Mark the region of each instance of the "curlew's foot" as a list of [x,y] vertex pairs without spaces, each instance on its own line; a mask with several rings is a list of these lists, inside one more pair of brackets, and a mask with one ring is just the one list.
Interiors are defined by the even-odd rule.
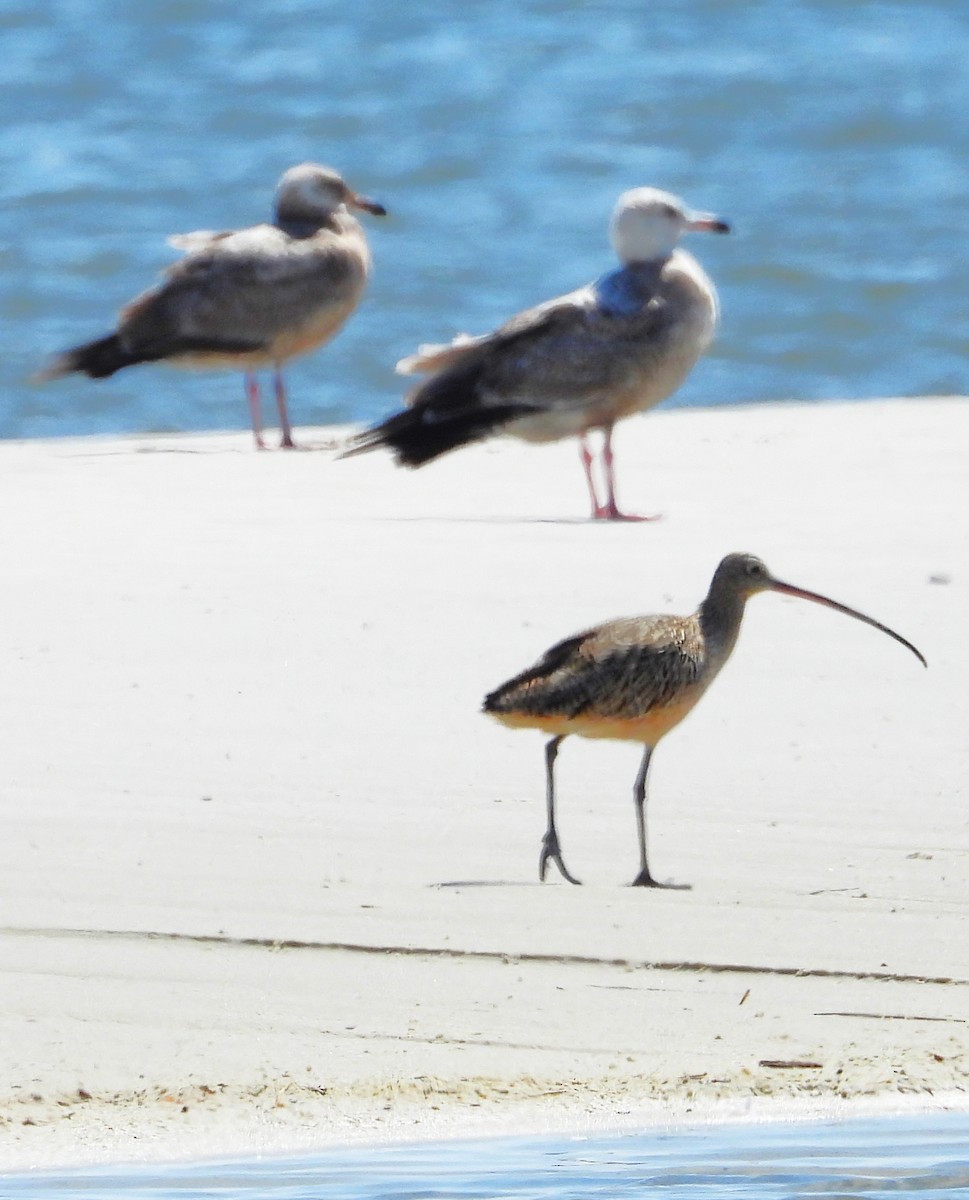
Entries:
[[693,886],[689,884],[663,883],[656,880],[647,869],[642,869],[629,886],[636,887],[645,887],[669,890],[691,890]]
[[293,439],[291,435],[285,435],[281,438],[280,445],[280,449],[292,450],[296,450],[300,448],[298,444]]
[[564,879],[575,885],[581,885],[581,882],[568,871],[564,863],[556,834],[552,831],[548,831],[543,838],[539,867],[540,882],[544,882],[549,861],[554,862]]

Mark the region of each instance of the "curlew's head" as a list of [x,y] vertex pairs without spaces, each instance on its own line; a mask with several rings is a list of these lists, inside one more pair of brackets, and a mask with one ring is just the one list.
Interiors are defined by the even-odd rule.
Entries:
[[912,643],[885,625],[858,611],[822,595],[776,579],[759,557],[744,553],[734,553],[726,556],[717,567],[711,585],[707,603],[725,602],[742,604],[757,592],[772,591],[808,600],[831,608],[880,630],[907,648],[927,667],[926,659]]
[[386,215],[386,209],[374,200],[354,193],[336,170],[313,163],[304,163],[286,170],[276,188],[275,209],[277,222],[283,226],[294,224],[322,224],[340,209],[356,208],[381,216]]
[[678,197],[658,189],[643,187],[627,191],[620,196],[612,220],[610,231],[613,245],[622,264],[660,261],[670,256],[683,233],[690,231],[729,233],[730,225],[710,214],[694,212],[688,209]]

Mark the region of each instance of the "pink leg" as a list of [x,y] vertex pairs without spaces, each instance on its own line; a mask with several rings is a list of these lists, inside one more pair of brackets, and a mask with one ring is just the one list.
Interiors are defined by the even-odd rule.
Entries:
[[656,517],[623,513],[618,507],[615,494],[615,483],[614,456],[612,448],[612,426],[607,426],[604,432],[604,440],[602,453],[607,492],[607,501],[605,507],[596,511],[595,516],[611,520],[638,521],[646,521],[656,519]]
[[246,394],[250,412],[251,423],[256,447],[261,450],[267,449],[262,435],[262,427],[259,384],[257,376],[252,372],[246,372],[244,377]]
[[281,368],[277,367],[274,374],[274,384],[276,401],[279,417],[281,433],[281,448],[292,449],[296,448],[289,419],[285,384]]
[[600,505],[592,472],[593,455],[588,446],[587,434],[583,433],[579,436],[580,444],[580,457],[583,467],[592,505],[592,517],[596,518],[605,515]]

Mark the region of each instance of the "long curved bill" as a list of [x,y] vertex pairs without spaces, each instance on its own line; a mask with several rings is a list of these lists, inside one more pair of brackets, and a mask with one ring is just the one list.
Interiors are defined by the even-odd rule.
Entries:
[[926,668],[927,661],[921,652],[910,642],[892,629],[872,618],[860,612],[820,594],[772,579],[770,589],[780,593],[809,600],[828,607],[880,630],[904,646],[914,654]]

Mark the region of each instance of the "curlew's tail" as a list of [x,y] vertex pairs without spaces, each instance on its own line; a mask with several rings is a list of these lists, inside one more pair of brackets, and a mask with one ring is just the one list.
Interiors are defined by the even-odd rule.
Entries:
[[143,361],[142,357],[125,349],[117,335],[113,334],[99,340],[75,347],[60,354],[32,377],[34,382],[40,383],[59,378],[72,373],[83,373],[91,378],[98,379],[110,376],[122,368]]
[[458,447],[482,440],[498,432],[513,419],[534,412],[533,408],[521,405],[467,407],[450,411],[418,403],[393,415],[381,423],[355,436],[339,457],[351,457],[380,448],[387,448],[393,452],[398,463],[410,467],[419,467]]

